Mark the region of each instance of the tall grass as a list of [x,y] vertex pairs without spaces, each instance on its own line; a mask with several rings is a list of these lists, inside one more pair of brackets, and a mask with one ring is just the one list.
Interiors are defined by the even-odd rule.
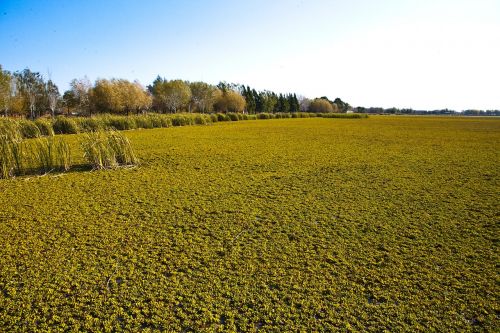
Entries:
[[23,119],[18,121],[18,128],[22,137],[25,138],[36,138],[42,136],[41,132],[39,128],[34,121],[28,120]]
[[0,124],[0,178],[8,178],[16,174],[21,174],[23,171],[23,160],[24,152],[23,145],[18,123],[7,121],[2,121]]
[[40,119],[35,120],[34,123],[37,127],[39,131],[40,135],[45,136],[52,136],[55,134],[53,128],[52,123],[48,120],[40,118]]
[[122,133],[115,131],[111,131],[107,132],[108,142],[110,149],[114,152],[116,161],[118,165],[134,165],[138,164],[138,160],[133,151],[129,141],[127,137],[125,137]]
[[50,136],[48,137],[36,138],[32,145],[30,151],[31,166],[34,171],[38,170],[44,173],[55,171],[68,171],[71,166],[71,153],[68,144],[61,138]]
[[0,118],[0,123],[16,123],[23,138],[35,138],[43,136],[48,136],[56,134],[74,134],[82,132],[92,132],[105,129],[124,130],[130,130],[140,128],[146,129],[176,126],[201,125],[205,125],[217,122],[263,119],[302,118],[316,117],[329,118],[345,118],[349,119],[358,118],[367,118],[367,114],[323,113],[318,113],[297,112],[293,113],[260,113],[256,114],[228,113],[198,114],[200,113],[184,114],[167,114],[149,113],[129,116],[104,114],[91,117],[81,117],[71,118],[60,116],[52,120],[44,119],[38,119],[34,121],[23,119],[18,120]]
[[89,132],[96,131],[100,130],[104,128],[104,124],[102,120],[96,117],[83,117],[79,118],[75,118],[75,121],[78,127],[81,132]]
[[59,116],[54,120],[52,125],[53,129],[56,134],[77,134],[79,131],[78,126],[76,122],[73,118],[63,117],[65,116]]
[[84,158],[91,167],[96,170],[102,169],[115,168],[121,165],[135,165],[139,163],[131,147],[129,140],[122,134],[116,131],[110,130],[112,131],[97,131],[84,134],[81,142],[81,146],[84,152]]

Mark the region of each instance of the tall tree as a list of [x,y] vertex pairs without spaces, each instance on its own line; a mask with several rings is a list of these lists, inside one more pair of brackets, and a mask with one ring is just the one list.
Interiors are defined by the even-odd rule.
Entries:
[[57,85],[54,84],[52,80],[48,80],[47,84],[46,85],[46,93],[48,101],[48,104],[51,111],[52,117],[56,116],[55,115],[55,111],[60,97],[60,94]]
[[38,115],[40,115],[40,113],[43,108],[45,93],[45,85],[42,76],[37,72],[33,72],[29,69],[25,69],[21,72],[16,72],[15,74],[18,87],[21,94],[25,97],[24,100],[28,102],[27,109],[29,110],[30,118],[33,119]]
[[78,107],[78,100],[73,90],[69,90],[65,91],[62,98],[62,102],[64,106],[65,106],[67,110],[67,114],[70,114],[71,110],[77,107]]
[[181,80],[176,80],[168,81],[164,79],[156,81],[152,88],[153,92],[154,103],[156,108],[162,110],[167,110],[174,113],[183,108],[187,106],[191,99],[191,90],[188,84]]
[[310,103],[308,111],[310,112],[319,113],[329,113],[333,112],[333,108],[331,103],[326,99],[322,98],[317,98]]
[[274,111],[275,105],[276,105],[278,101],[278,96],[273,92],[265,91],[260,93],[263,103],[263,111],[261,112],[271,113]]
[[311,100],[310,99],[303,96],[299,96],[298,98],[299,110],[302,112],[306,112],[309,110],[309,106],[311,102]]
[[89,79],[85,76],[80,79],[74,79],[70,82],[70,86],[74,96],[78,102],[78,107],[80,112],[87,113],[91,115],[92,111],[90,107],[90,96],[92,88],[92,85]]
[[237,112],[239,113],[244,111],[246,102],[244,98],[241,94],[234,90],[228,89],[228,90],[221,92],[214,106],[217,111],[226,113],[229,112]]
[[148,109],[151,104],[151,98],[149,94],[139,82],[132,82],[122,79],[113,79],[109,80],[105,79],[100,79],[95,81],[95,84],[91,94],[91,102],[92,108],[99,112],[109,112],[126,114],[128,115],[131,111],[138,113],[142,110]]
[[202,82],[193,82],[189,84],[191,91],[191,103],[194,107],[197,112],[211,112],[217,97],[216,91],[219,90],[215,86]]
[[242,86],[242,94],[245,99],[246,103],[246,109],[247,113],[252,114],[256,113],[256,102],[254,94],[250,87],[246,86]]
[[294,113],[299,111],[300,109],[299,103],[297,98],[296,94],[289,94],[288,98],[289,104],[290,105],[289,112],[290,112]]
[[337,106],[339,111],[342,112],[346,112],[350,109],[350,105],[347,103],[343,101],[339,98],[337,98],[332,102],[335,103]]

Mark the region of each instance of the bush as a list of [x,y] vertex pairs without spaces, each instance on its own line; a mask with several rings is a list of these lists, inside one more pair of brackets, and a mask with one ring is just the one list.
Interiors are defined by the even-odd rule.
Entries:
[[52,125],[53,129],[56,134],[76,134],[79,132],[77,123],[74,119],[62,116],[58,116],[54,121]]
[[223,121],[229,121],[231,120],[227,114],[217,113],[217,117],[218,121],[222,122]]
[[133,118],[129,116],[105,116],[103,117],[104,123],[106,128],[109,128],[117,130],[127,130],[134,129],[136,128],[136,124]]
[[175,126],[183,126],[192,125],[194,124],[194,120],[192,116],[188,116],[179,114],[180,115],[175,115],[171,118],[172,120],[172,125]]
[[160,115],[156,114],[146,114],[148,115],[144,115],[145,118],[146,116],[149,120],[151,124],[152,128],[154,128],[169,127],[163,125],[162,117]]
[[217,114],[210,114],[211,122],[214,123],[219,121],[218,118]]
[[75,123],[76,121],[77,125],[81,132],[88,132],[97,131],[104,128],[104,123],[102,119],[98,118],[92,118],[94,117],[88,118],[84,117],[82,118],[75,118]]
[[173,126],[172,120],[171,118],[164,115],[161,115],[160,118],[162,126],[163,127],[165,128]]
[[150,117],[146,115],[139,115],[134,117],[136,128],[150,129],[154,127],[153,124],[153,123]]
[[196,115],[194,119],[194,123],[197,125],[206,125],[206,120],[200,115]]
[[257,115],[257,119],[270,119],[271,117],[272,116],[268,113],[260,113],[258,114]]
[[236,121],[240,120],[237,113],[228,113],[227,115],[231,121]]

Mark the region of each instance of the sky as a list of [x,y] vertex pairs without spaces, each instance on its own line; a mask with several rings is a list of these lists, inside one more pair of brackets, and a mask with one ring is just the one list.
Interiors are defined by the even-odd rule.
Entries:
[[500,109],[500,0],[255,0],[251,1],[199,0],[183,1],[157,0],[0,0],[0,63],[5,70],[14,71],[26,68],[39,72],[56,83],[61,91],[67,90],[72,79],[86,76],[92,81],[98,78],[121,78],[138,81],[147,86],[159,75],[164,78],[206,82],[214,84],[223,81],[245,84],[257,89],[286,93],[291,92],[311,98],[326,96],[332,100],[338,97],[354,106],[368,106],[422,109]]

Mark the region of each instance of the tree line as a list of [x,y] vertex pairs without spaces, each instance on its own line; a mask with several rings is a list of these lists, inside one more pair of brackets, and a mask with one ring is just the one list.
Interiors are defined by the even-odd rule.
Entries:
[[162,113],[194,112],[201,113],[243,113],[252,114],[265,113],[312,112],[321,113],[346,112],[351,106],[338,98],[332,101],[325,97],[310,99],[291,93],[285,94],[268,91],[258,91],[246,85],[223,82],[213,85],[203,82],[192,82],[181,80],[169,80],[159,76],[146,88],[138,82],[121,79],[97,79],[93,84],[88,78],[74,79],[70,82],[70,89],[61,94],[58,87],[50,78],[46,80],[39,72],[34,72],[29,69],[13,72],[3,70],[0,64],[0,114],[6,116],[21,116],[33,119],[49,114],[53,116],[60,114],[92,115],[105,113],[122,114],[138,114],[147,111]]
[[453,110],[449,109],[427,110],[415,110],[411,108],[397,108],[393,107],[389,108],[375,107],[356,107],[352,110],[357,113],[368,114],[391,114],[414,115],[450,115],[483,116],[500,116],[500,110],[479,110],[471,109],[460,111]]

